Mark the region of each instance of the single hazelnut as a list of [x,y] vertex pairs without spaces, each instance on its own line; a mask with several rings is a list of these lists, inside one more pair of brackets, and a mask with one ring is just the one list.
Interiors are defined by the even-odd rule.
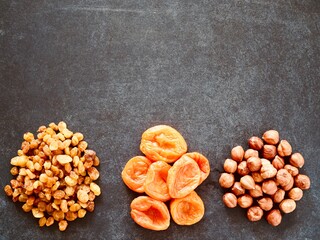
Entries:
[[264,145],[262,139],[258,138],[260,137],[252,136],[254,137],[251,137],[248,141],[249,146],[251,149],[258,150],[258,151],[262,149],[263,145]]
[[303,156],[299,153],[295,153],[293,154],[292,154],[289,161],[290,161],[290,164],[298,168],[301,168],[304,164],[304,160]]
[[260,172],[252,172],[252,174],[251,174],[253,179],[254,179],[255,182],[259,183],[263,181],[265,179],[261,176]]
[[293,176],[290,180],[290,181],[287,185],[283,186],[282,187],[283,190],[288,191],[291,189],[292,189],[293,185],[294,185],[294,181]]
[[269,224],[273,226],[277,226],[281,223],[282,219],[282,216],[279,210],[278,209],[274,209],[272,210],[268,213],[267,217],[266,217]]
[[270,160],[263,158],[261,158],[262,167],[264,165],[270,165],[271,164]]
[[257,150],[251,149],[247,149],[245,152],[244,156],[244,160],[245,158],[246,160],[250,158],[251,157],[259,157],[259,152]]
[[251,206],[253,202],[253,198],[249,195],[247,194],[243,194],[245,195],[240,196],[237,201],[239,206],[242,208],[247,208]]
[[274,195],[273,194],[273,199],[275,203],[279,203],[284,199],[285,195],[285,191],[282,189],[278,189]]
[[264,197],[257,201],[261,209],[265,210],[263,211],[268,211],[272,209],[273,205],[273,203],[272,199],[268,197]]
[[224,170],[229,173],[233,173],[236,172],[237,168],[237,162],[231,159],[226,159],[224,163]]
[[249,190],[250,195],[255,198],[257,198],[263,196],[263,194],[261,186],[257,184],[255,184],[255,189]]
[[276,147],[273,145],[264,145],[262,150],[262,154],[263,158],[270,159],[268,160],[274,159],[275,155],[276,157],[277,152]]
[[278,183],[282,186],[284,186],[288,185],[292,177],[290,173],[285,169],[281,169],[277,172],[276,177],[276,179]]
[[276,184],[274,180],[268,179],[269,180],[265,180],[262,184],[262,191],[267,194],[270,195],[272,195],[276,193],[277,189],[278,189]]
[[242,186],[240,182],[235,182],[231,190],[236,196],[239,196],[244,194],[245,192],[245,190]]
[[253,179],[250,175],[246,175],[246,176],[241,177],[240,182],[243,188],[248,190],[255,189],[255,183]]
[[272,164],[264,164],[266,165],[262,165],[260,172],[261,176],[265,179],[272,178],[275,176],[276,176],[277,172],[276,168],[274,168]]
[[237,197],[232,193],[226,193],[225,195],[224,193],[223,200],[224,204],[229,208],[235,208],[237,205]]
[[270,130],[266,131],[263,135],[262,138],[267,144],[276,145],[279,141],[279,132],[275,130]]
[[285,162],[283,158],[277,155],[276,155],[272,162],[272,165],[278,170],[284,168],[285,164]]
[[221,187],[226,188],[231,188],[234,183],[234,175],[230,173],[222,173],[219,179],[219,183]]
[[284,170],[285,169],[294,177],[299,174],[299,169],[289,164],[288,164],[284,166]]
[[296,207],[296,204],[294,200],[290,199],[286,199],[284,200],[279,204],[279,208],[280,208],[282,212],[286,213],[290,213],[294,211]]
[[237,168],[237,171],[239,175],[243,176],[249,174],[250,172],[249,168],[247,166],[247,162],[245,161],[241,161],[243,162],[240,162]]
[[231,158],[236,161],[238,162],[242,161],[242,160],[244,156],[244,148],[243,150],[242,146],[238,146],[234,147],[231,151]]
[[263,214],[263,210],[258,206],[252,206],[254,207],[250,207],[247,212],[247,216],[250,221],[255,222],[253,221],[258,221],[262,218]]
[[303,196],[303,192],[300,188],[296,187],[294,188],[292,188],[289,192],[288,194],[289,198],[294,199],[292,200],[299,201]]
[[294,181],[296,186],[301,189],[304,190],[309,189],[310,187],[310,178],[307,176],[302,174],[298,174],[295,178]]
[[250,157],[247,161],[247,165],[250,171],[255,172],[255,171],[259,171],[262,165],[261,160],[259,157]]
[[281,157],[290,156],[292,152],[292,148],[288,141],[286,140],[281,140],[279,144],[277,149],[278,151],[278,153]]

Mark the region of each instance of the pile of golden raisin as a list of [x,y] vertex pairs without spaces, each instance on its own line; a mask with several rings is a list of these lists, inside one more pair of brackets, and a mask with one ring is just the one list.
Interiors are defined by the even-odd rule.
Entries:
[[11,174],[15,177],[10,182],[11,185],[6,185],[4,189],[7,195],[11,197],[14,202],[18,201],[24,203],[22,209],[26,212],[32,212],[33,216],[39,219],[39,226],[50,226],[57,220],[60,231],[64,231],[68,225],[68,221],[73,221],[78,218],[83,218],[87,211],[92,212],[94,209],[94,199],[101,194],[100,188],[94,181],[99,178],[99,172],[96,168],[100,163],[99,159],[96,155],[95,151],[86,149],[88,145],[81,133],[74,133],[68,129],[65,122],[58,122],[60,124],[50,123],[49,127],[43,126],[39,127],[38,131],[37,138],[30,132],[24,134],[24,140],[22,144],[17,156],[11,159]]
[[278,226],[282,220],[282,213],[290,213],[296,209],[296,201],[299,201],[303,195],[303,190],[310,189],[310,180],[308,176],[299,173],[299,169],[304,165],[304,157],[299,153],[292,153],[292,148],[288,141],[284,140],[280,140],[279,133],[275,130],[268,130],[263,134],[262,139],[256,136],[249,138],[248,143],[250,148],[246,151],[240,146],[234,147],[231,151],[231,159],[225,159],[224,166],[225,173],[222,173],[219,180],[221,187],[232,190],[223,196],[223,201],[226,206],[230,208],[234,208],[238,205],[242,208],[247,209],[247,216],[250,221],[259,221],[266,211],[266,218],[269,224],[273,226]]
[[[210,167],[208,159],[198,152],[187,153],[187,145],[180,133],[170,126],[163,125],[159,125],[148,129],[142,134],[140,149],[146,156],[137,156],[130,159],[125,166],[122,172],[122,178],[125,184],[132,190],[139,193],[144,193],[149,196],[140,196],[134,199],[131,204],[131,216],[136,223],[145,228],[153,230],[164,230],[168,228],[170,224],[170,214],[175,222],[180,225],[191,225],[200,221],[204,214],[204,205],[202,200],[198,194],[194,191],[208,176],[210,172]],[[170,213],[166,204],[170,199]]]

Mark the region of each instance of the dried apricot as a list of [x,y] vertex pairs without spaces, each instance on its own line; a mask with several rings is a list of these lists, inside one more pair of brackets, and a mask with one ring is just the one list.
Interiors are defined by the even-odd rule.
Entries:
[[134,221],[139,225],[145,228],[158,231],[161,230],[165,230],[169,227],[170,223],[170,216],[169,211],[166,205],[162,202],[151,198],[147,196],[141,196],[134,199],[131,204],[131,216]]
[[148,169],[152,162],[147,158],[143,156],[137,156],[130,159],[125,166],[125,167],[122,172],[122,178],[125,184],[132,190],[141,193],[145,192],[144,191],[144,181],[145,183],[146,176]]
[[191,158],[185,155],[183,155],[180,159],[176,161],[172,167],[168,171],[167,183],[169,191],[169,195],[173,198],[180,198],[184,197],[190,193],[199,185],[200,179],[200,169],[197,163]]
[[171,167],[170,165],[165,162],[161,161],[159,161],[151,164],[148,170],[146,178],[144,185],[145,193],[151,197],[157,200],[164,201],[164,202],[170,199],[171,198],[168,192],[167,179],[168,172]]
[[204,214],[204,204],[202,200],[198,194],[194,191],[191,192],[191,193],[183,198],[175,199],[171,200],[170,205],[170,209],[171,215],[174,221],[179,225],[190,225],[194,224],[198,222],[203,218]]
[[186,153],[185,155],[191,158],[196,161],[199,167],[201,172],[200,175],[200,184],[209,176],[210,172],[210,166],[209,162],[207,158],[201,154],[197,152],[194,152],[190,153]]
[[140,150],[150,159],[154,161],[164,161],[170,163],[175,161],[180,158],[183,154],[187,152],[187,145],[184,139],[180,133],[172,127],[165,125],[159,125],[150,128],[145,131],[142,135],[141,143],[140,146]]

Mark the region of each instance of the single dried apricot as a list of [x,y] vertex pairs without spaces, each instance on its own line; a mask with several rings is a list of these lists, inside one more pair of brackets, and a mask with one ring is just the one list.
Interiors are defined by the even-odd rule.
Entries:
[[159,125],[150,128],[145,131],[142,135],[141,143],[140,146],[140,150],[150,159],[154,161],[164,161],[170,163],[175,161],[180,158],[183,154],[187,152],[187,145],[184,139],[180,133],[172,127],[165,125]]
[[209,162],[207,158],[201,154],[197,152],[194,152],[190,153],[186,153],[185,155],[191,158],[196,161],[199,167],[201,172],[200,175],[200,184],[209,176],[210,172],[210,166]]
[[132,190],[141,193],[145,192],[144,191],[144,184],[146,177],[147,172],[149,167],[152,162],[147,158],[143,156],[137,156],[130,159],[125,166],[122,172],[122,178],[125,184]]
[[151,197],[157,200],[163,201],[164,202],[170,199],[171,198],[168,192],[167,179],[168,172],[171,167],[170,165],[165,162],[161,161],[157,161],[157,162],[152,163],[149,168],[147,173],[144,185],[145,193]]
[[161,230],[165,230],[169,227],[170,223],[170,216],[169,211],[166,205],[162,202],[151,198],[147,196],[141,196],[134,199],[131,204],[131,216],[134,221],[139,225],[145,228],[158,231]]
[[191,158],[185,155],[183,155],[180,159],[176,161],[172,167],[168,171],[167,183],[169,191],[169,195],[173,198],[180,198],[184,197],[190,193],[199,185],[200,179],[200,169],[197,163]]
[[171,215],[174,221],[179,225],[190,225],[194,224],[198,222],[203,218],[204,214],[204,204],[202,200],[198,194],[194,191],[191,192],[191,193],[183,198],[175,199],[171,200],[170,205],[170,209]]

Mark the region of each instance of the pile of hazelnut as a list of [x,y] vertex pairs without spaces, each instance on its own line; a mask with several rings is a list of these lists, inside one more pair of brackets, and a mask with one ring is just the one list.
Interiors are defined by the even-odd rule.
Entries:
[[288,141],[284,140],[280,141],[279,134],[276,130],[268,130],[263,134],[262,139],[255,136],[251,137],[248,142],[250,148],[246,151],[240,146],[234,147],[231,151],[231,159],[225,159],[224,166],[225,173],[221,174],[219,181],[221,187],[231,190],[231,192],[225,193],[223,197],[223,201],[226,206],[230,208],[234,208],[238,205],[242,208],[247,209],[247,216],[250,221],[259,221],[266,211],[266,219],[270,225],[277,226],[282,222],[282,213],[290,213],[294,211],[296,207],[296,201],[299,201],[303,195],[303,190],[310,189],[310,180],[308,176],[299,173],[299,169],[304,165],[304,157],[299,153],[292,153],[292,148]]

